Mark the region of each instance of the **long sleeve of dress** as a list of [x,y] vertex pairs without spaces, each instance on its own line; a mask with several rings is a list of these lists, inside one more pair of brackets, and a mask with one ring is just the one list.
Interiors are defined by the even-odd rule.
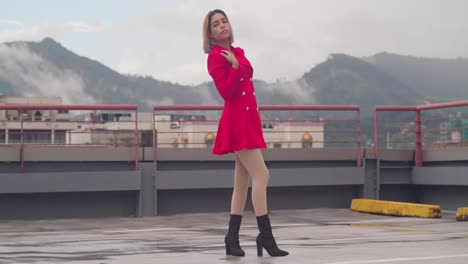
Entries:
[[231,66],[231,64],[220,54],[214,54],[210,53],[208,57],[208,72],[212,77],[214,81],[216,87],[219,93],[224,100],[229,100],[239,86],[238,85],[240,80],[239,71]]

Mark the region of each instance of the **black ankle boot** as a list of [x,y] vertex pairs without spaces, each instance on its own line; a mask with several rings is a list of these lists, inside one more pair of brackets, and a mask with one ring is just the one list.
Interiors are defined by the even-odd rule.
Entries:
[[239,234],[240,226],[242,218],[242,215],[232,215],[231,213],[229,223],[229,229],[227,234],[225,237],[225,239],[226,255],[239,256],[245,256],[245,252],[241,249],[239,241]]
[[267,251],[270,256],[285,256],[289,254],[289,253],[278,248],[278,247],[272,233],[272,230],[268,214],[257,217],[257,222],[260,233],[257,237],[256,241],[257,247],[257,256],[263,256],[263,247]]

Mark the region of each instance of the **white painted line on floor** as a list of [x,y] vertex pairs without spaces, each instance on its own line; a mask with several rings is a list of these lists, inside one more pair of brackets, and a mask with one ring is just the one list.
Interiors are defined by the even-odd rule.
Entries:
[[[300,223],[298,224],[275,224],[274,223],[273,228],[278,227],[293,227],[310,226],[314,226],[318,224],[312,223]],[[256,225],[242,225],[242,227],[251,228],[255,228],[259,227],[255,224]],[[224,229],[227,227],[225,226],[219,226],[219,227]],[[211,227],[213,227],[212,225]]]
[[375,263],[380,263],[401,262],[415,261],[432,260],[440,259],[459,258],[463,258],[468,257],[468,254],[461,254],[459,255],[451,255],[433,256],[411,257],[401,258],[397,258],[377,259],[371,260],[351,261],[337,262],[325,263],[328,264],[354,264]]
[[[163,231],[178,231],[195,230],[208,228],[213,229],[223,229],[221,230],[228,229],[226,225],[215,226],[211,226],[206,225],[206,226],[183,227],[172,228],[172,227],[165,228],[163,227],[159,228],[141,229],[126,229],[104,230],[96,230],[97,232],[108,233],[123,233],[142,232]],[[277,224],[273,226],[276,227],[291,227],[310,226],[310,224]],[[243,228],[257,228],[257,225],[242,225]]]
[[[105,233],[127,233],[142,232],[146,232],[165,231],[183,231],[195,229],[197,228],[187,227],[170,228],[166,228],[162,227],[164,228],[160,228],[142,229],[127,229],[107,230],[103,230],[100,232]],[[95,230],[98,232],[99,232],[99,230]]]
[[[355,237],[346,238],[326,239],[314,239],[306,241],[302,240],[298,241],[294,239],[282,239],[279,237],[277,237],[281,245],[297,245],[299,241],[301,245],[308,245],[313,246],[318,243],[322,243],[328,245],[333,245],[333,242],[351,241],[360,240],[370,240],[373,242],[375,242],[371,240],[377,240],[376,241],[390,238],[394,239],[396,238],[400,239],[405,238],[411,238],[425,236],[436,238],[441,237],[451,237],[458,236],[463,237],[468,235],[468,232],[463,232],[459,233],[423,234],[394,235],[377,236]],[[198,248],[207,248],[223,246],[225,243],[212,243],[214,244],[197,245]],[[243,241],[242,244],[244,246],[256,246],[255,241]]]
[[[398,234],[394,235],[374,236],[353,237],[343,238],[321,239],[313,239],[306,241],[300,241],[300,244],[305,245],[305,244],[310,245],[314,245],[318,243],[321,243],[329,245],[333,245],[333,242],[357,241],[361,240],[372,242],[380,241],[387,239],[409,239],[417,237],[425,237],[434,239],[444,237],[463,237],[468,235],[468,232],[459,232],[457,233],[451,233],[429,234],[408,234],[404,235]],[[280,239],[282,245],[294,245],[298,244],[298,240],[290,239]]]
[[342,241],[363,240],[381,239],[396,238],[403,239],[403,238],[426,237],[437,237],[458,236],[464,236],[468,235],[468,232],[458,232],[456,233],[444,233],[436,234],[432,233],[424,234],[409,234],[401,235],[403,234],[389,235],[372,236],[358,237],[341,238],[333,239],[325,239],[311,240],[311,242],[325,242]]
[[[413,234],[395,234],[389,235],[389,234],[369,236],[336,238],[324,239],[312,239],[307,241],[292,239],[280,239],[282,245],[296,245],[299,243],[302,245],[313,245],[320,243],[331,245],[336,242],[355,241],[368,241],[370,242],[386,240],[403,239],[410,239],[420,237],[431,239],[434,239],[446,237],[464,237],[468,236],[468,231],[464,232],[442,233]],[[100,230],[100,232],[96,230],[91,230],[95,233],[85,233],[80,235],[91,236],[96,236],[95,240],[106,239],[108,238],[100,236],[99,232],[115,233],[125,235],[125,233],[152,232],[158,231],[161,232],[184,232],[196,230],[192,228],[155,228],[151,229],[132,229],[110,230]],[[36,240],[25,237],[16,237],[13,241],[18,241],[32,243],[39,243],[40,237]],[[45,232],[40,235],[46,235],[50,237],[51,233]],[[247,241],[246,245],[251,245]],[[29,231],[26,235],[30,235]],[[63,233],[58,235],[64,235]],[[52,241],[58,241],[56,240],[51,240]],[[254,242],[250,243],[253,245]]]
[[56,234],[63,235],[77,233],[83,234],[90,233],[88,234],[107,233],[123,233],[144,232],[167,231],[184,231],[194,229],[190,227],[186,228],[180,227],[175,228],[169,227],[160,227],[162,228],[140,229],[112,229],[106,230],[100,229],[78,230],[65,230],[55,231],[57,230],[49,231],[29,231],[7,232],[1,232],[0,235],[13,235],[18,236],[18,235],[22,236],[37,235],[51,235]]

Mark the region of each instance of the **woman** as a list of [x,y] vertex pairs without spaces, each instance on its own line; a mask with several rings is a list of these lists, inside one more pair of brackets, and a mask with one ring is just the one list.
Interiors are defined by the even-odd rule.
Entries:
[[253,69],[241,48],[232,46],[233,40],[233,32],[227,16],[222,10],[216,9],[207,14],[204,21],[203,35],[204,39],[203,48],[208,55],[207,63],[208,71],[212,78],[220,95],[224,100],[224,108],[219,124],[213,154],[222,155],[229,153],[235,153],[235,165],[234,186],[231,203],[231,212],[228,231],[225,238],[226,254],[236,256],[244,256],[245,252],[241,248],[239,242],[239,230],[248,192],[249,182],[249,175],[252,176],[252,200],[258,226],[260,232],[256,240],[258,256],[263,256],[263,248],[272,256],[287,256],[288,252],[279,249],[273,236],[267,209],[267,194],[266,190],[269,178],[269,173],[260,150],[266,146],[263,136],[253,83],[252,84]]

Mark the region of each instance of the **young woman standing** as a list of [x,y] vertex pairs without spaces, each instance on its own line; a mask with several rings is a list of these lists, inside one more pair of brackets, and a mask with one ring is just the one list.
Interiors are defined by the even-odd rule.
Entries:
[[231,203],[231,212],[228,231],[225,238],[226,254],[236,256],[244,256],[245,252],[241,249],[239,241],[239,231],[248,191],[249,183],[249,174],[252,178],[252,200],[259,230],[259,233],[256,240],[258,256],[263,256],[263,248],[272,256],[285,256],[289,253],[278,248],[273,235],[267,209],[267,187],[269,179],[269,172],[264,161],[261,149],[266,147],[256,100],[254,86],[252,81],[253,69],[241,48],[232,46],[234,38],[231,25],[227,16],[223,10],[215,9],[206,15],[203,28],[203,51],[208,54],[207,65],[208,71],[212,78],[220,95],[224,100],[224,105],[212,154],[221,155],[229,153],[235,153],[235,165],[234,186]]

